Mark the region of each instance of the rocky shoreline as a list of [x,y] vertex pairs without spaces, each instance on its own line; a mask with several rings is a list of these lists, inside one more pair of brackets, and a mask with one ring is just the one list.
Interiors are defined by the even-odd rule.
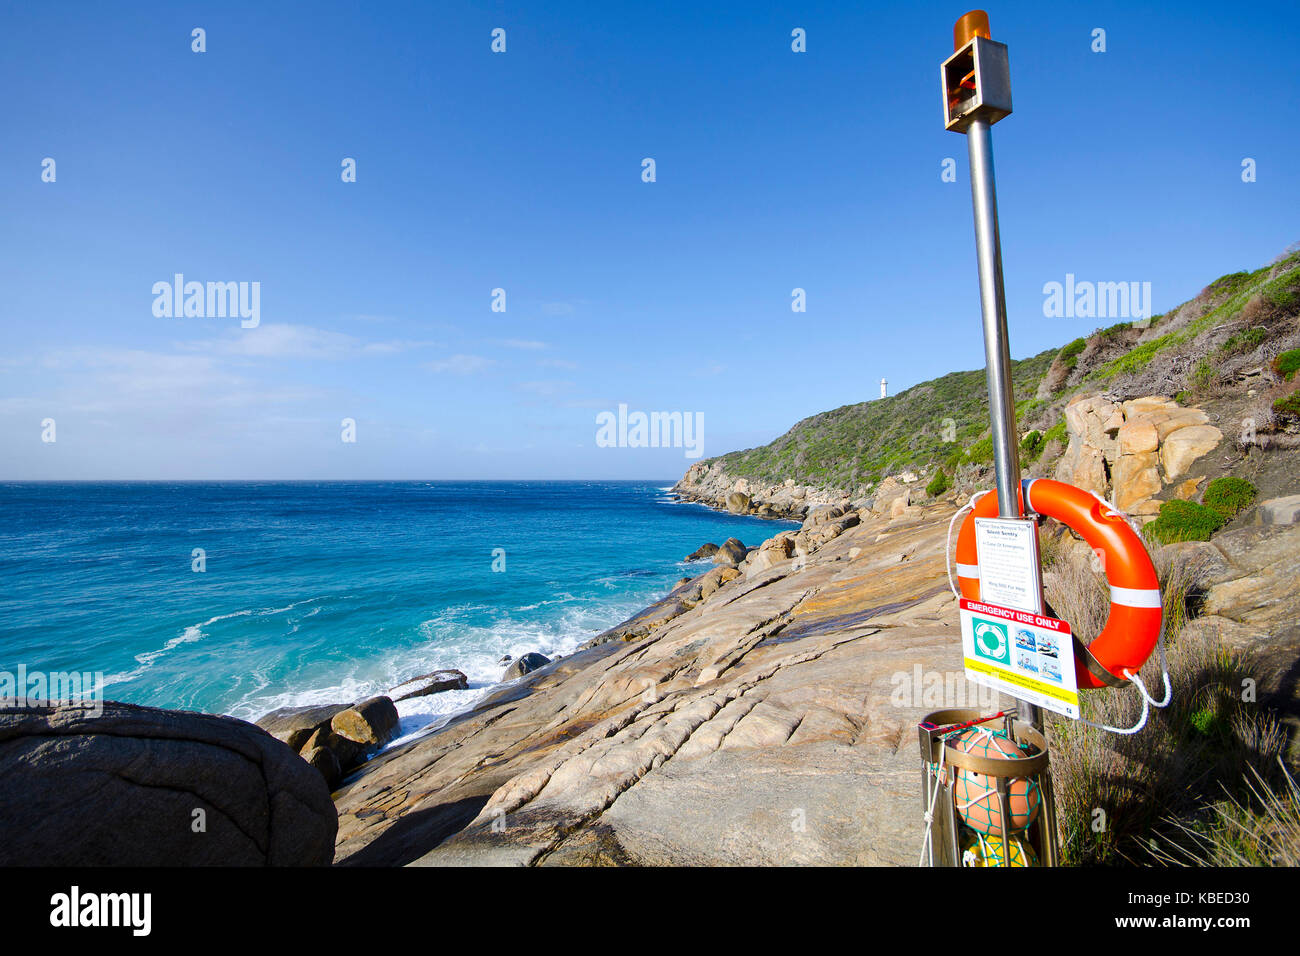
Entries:
[[[578,650],[587,650],[609,642],[639,639],[706,600],[725,585],[751,570],[762,570],[791,557],[801,560],[813,549],[859,520],[846,499],[817,489],[784,487],[745,503],[745,510],[739,510],[734,487],[730,494],[732,507],[710,501],[706,494],[686,488],[691,472],[672,491],[675,497],[727,511],[771,519],[796,520],[812,512],[798,532],[776,536],[757,547],[749,547],[733,536],[720,545],[708,542],[683,559],[687,562],[709,560],[716,566],[695,578],[682,578],[668,595],[654,602],[627,619],[582,643]],[[319,772],[332,790],[399,736],[399,719],[395,703],[414,697],[469,688],[465,673],[449,668],[412,678],[383,694],[353,702],[278,708],[253,722],[288,746]],[[534,652],[500,661],[505,668],[492,695],[500,686],[553,663],[550,657]]]
[[337,861],[349,865],[496,863],[664,863],[913,862],[915,760],[907,730],[922,708],[895,707],[898,673],[911,677],[914,664],[959,674],[959,658],[943,608],[953,600],[943,580],[940,516],[952,510],[946,503],[892,517],[823,506],[794,530],[780,532],[754,548],[719,547],[723,559],[629,621],[591,640],[580,651],[497,689],[437,732],[384,752],[364,766],[334,794],[341,818]]
[[729,513],[773,519],[803,520],[809,512],[820,506],[835,505],[844,508],[861,506],[862,502],[853,503],[846,492],[797,484],[791,479],[772,485],[762,485],[729,475],[720,460],[693,464],[669,492],[680,500],[700,503]]
[[778,483],[764,484],[728,474],[721,459],[694,464],[669,491],[679,500],[701,504],[720,511],[769,519],[805,521],[809,516],[836,507],[841,515],[854,511],[883,515],[897,515],[914,502],[926,498],[919,475],[909,470],[885,478],[876,485],[850,490],[795,483],[795,479],[786,479]]
[[[733,537],[720,545],[708,541],[684,560],[709,561],[715,566],[694,578],[683,578],[669,594],[579,646],[584,651],[609,643],[640,640],[706,602],[729,583],[790,560],[797,570],[823,545],[861,522],[880,517],[895,520],[915,511],[914,500],[934,503],[919,491],[919,477],[910,471],[883,479],[866,497],[851,500],[843,490],[796,484],[792,479],[767,485],[728,475],[721,460],[694,464],[669,492],[676,498],[733,514],[802,521],[799,530],[775,535],[753,548]],[[1184,477],[1193,463],[1219,445],[1224,437],[1201,408],[1185,408],[1162,396],[1145,397],[1118,404],[1095,395],[1077,397],[1064,408],[1069,447],[1055,464],[1055,477],[1113,499],[1138,522],[1152,520],[1161,503],[1153,497],[1171,484],[1176,497],[1188,498],[1203,480]],[[259,719],[256,723],[289,745],[320,772],[333,788],[396,736],[398,723],[394,700],[468,686],[460,671],[442,671],[412,679],[384,696],[349,704],[283,709]],[[500,681],[506,683],[552,663],[536,652],[510,663]],[[955,493],[944,497],[953,505],[961,496]]]
[[[444,669],[410,678],[387,692],[354,702],[279,708],[256,719],[255,725],[285,744],[320,773],[331,790],[400,735],[400,721],[396,702],[452,690],[469,689],[468,677],[457,669]],[[507,656],[499,662],[506,666],[498,683],[508,682],[551,663],[551,659],[533,651],[516,659]]]
[[[558,660],[534,654],[503,662],[502,682],[435,729],[392,744],[399,729],[396,701],[468,686],[459,670],[424,674],[367,700],[274,711],[252,725],[234,719],[112,704],[106,724],[48,707],[0,715],[0,757],[28,768],[20,790],[0,786],[0,810],[30,822],[30,842],[13,841],[11,852],[29,855],[58,831],[66,772],[83,773],[108,837],[91,846],[97,860],[150,865],[156,861],[365,865],[562,864],[915,865],[921,841],[915,726],[926,713],[941,707],[995,708],[1007,702],[966,682],[946,558],[948,523],[964,497],[955,489],[936,497],[920,492],[914,475],[887,476],[864,498],[785,482],[758,488],[713,463],[694,466],[672,490],[679,498],[738,513],[801,520],[752,547],[734,538],[705,544],[686,557],[700,567],[664,597]],[[1295,760],[1300,698],[1294,678],[1300,657],[1300,496],[1284,460],[1277,467],[1256,477],[1266,496],[1208,541],[1169,544],[1156,559],[1188,562],[1200,576],[1186,631],[1255,657],[1258,698],[1289,720]],[[1148,398],[1119,403],[1089,395],[1066,408],[1069,448],[1054,465],[1061,477],[1126,502],[1137,521],[1150,518],[1149,501],[1183,499],[1225,467],[1231,441],[1199,411]],[[223,842],[192,840],[183,833],[195,808],[204,809]],[[1086,563],[1092,552],[1065,534],[1053,543]],[[180,834],[159,842],[157,825]]]

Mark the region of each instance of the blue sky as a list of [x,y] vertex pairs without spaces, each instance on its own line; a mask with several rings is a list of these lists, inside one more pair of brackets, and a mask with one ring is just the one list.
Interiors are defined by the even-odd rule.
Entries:
[[[597,448],[595,415],[618,408],[700,414],[705,456],[767,442],[807,415],[890,391],[982,361],[965,137],[943,131],[937,78],[961,4],[489,4],[73,4],[9,6],[0,35],[4,138],[0,151],[0,330],[0,478],[675,478],[691,463],[682,449]],[[1110,322],[1043,317],[1043,283],[1065,279],[1151,282],[1155,312],[1184,301],[1221,273],[1260,266],[1300,237],[1294,4],[1170,5],[997,3],[988,6],[994,38],[1009,44],[1015,113],[993,128],[1013,356],[1030,355]],[[180,272],[189,280],[260,282],[260,325],[244,330],[236,318],[157,318],[152,287]],[[356,419],[356,443],[340,441],[342,418]],[[807,53],[790,51],[793,28],[807,31]],[[343,158],[357,160],[357,182],[340,181]],[[793,288],[806,289],[807,313],[791,312]],[[957,183],[940,181],[944,158],[956,159]],[[191,52],[192,28],[206,30],[206,53]],[[1257,161],[1257,182],[1241,182],[1243,158]],[[495,27],[506,29],[506,53],[489,49]],[[506,289],[506,312],[491,311],[492,289]],[[655,158],[656,182],[642,182],[642,158]],[[1106,53],[1090,50],[1096,27],[1106,29]],[[56,442],[41,441],[43,419],[56,420]],[[56,182],[41,181],[44,158],[56,160]]]

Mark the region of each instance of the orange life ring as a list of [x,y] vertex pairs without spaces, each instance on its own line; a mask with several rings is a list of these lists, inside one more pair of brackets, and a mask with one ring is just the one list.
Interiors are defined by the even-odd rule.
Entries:
[[[1124,517],[1087,491],[1049,479],[1023,480],[1019,500],[1020,509],[1055,518],[1077,533],[1102,557],[1111,597],[1110,613],[1104,630],[1086,647],[1076,639],[1076,671],[1078,688],[1095,688],[1126,685],[1125,671],[1136,673],[1146,661],[1159,640],[1162,623],[1162,599],[1155,568],[1143,544]],[[956,549],[957,575],[962,596],[979,601],[980,583],[973,519],[998,516],[997,494],[987,493],[980,497],[961,526]]]

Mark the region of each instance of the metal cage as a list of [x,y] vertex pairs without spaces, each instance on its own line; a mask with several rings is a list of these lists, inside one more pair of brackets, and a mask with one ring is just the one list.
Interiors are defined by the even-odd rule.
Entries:
[[[1010,852],[1012,837],[1025,838],[1033,849],[1039,866],[1056,866],[1059,858],[1057,835],[1054,831],[1055,812],[1046,740],[1043,734],[1029,723],[1006,715],[1000,724],[1010,740],[1031,750],[1025,757],[992,758],[965,752],[956,748],[952,739],[943,739],[955,726],[977,721],[981,715],[974,710],[952,709],[930,713],[918,728],[922,765],[922,801],[924,810],[933,814],[929,830],[924,862],[931,866],[954,867],[962,865],[961,835],[964,825],[958,812],[954,791],[957,771],[966,770],[993,778],[1000,806],[1004,855]],[[1026,779],[1037,782],[1042,802],[1034,819],[1025,830],[1009,829],[1012,813],[1010,800],[1012,781]],[[944,770],[941,779],[939,773],[941,756]]]

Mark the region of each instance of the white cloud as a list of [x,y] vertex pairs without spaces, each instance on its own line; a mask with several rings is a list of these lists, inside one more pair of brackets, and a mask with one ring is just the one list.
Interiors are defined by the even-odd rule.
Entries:
[[401,340],[367,342],[348,334],[301,325],[282,323],[266,323],[250,329],[232,328],[223,338],[180,343],[180,347],[188,351],[248,358],[271,359],[313,359],[336,360],[363,355],[386,355],[437,344],[432,342]]
[[534,340],[510,339],[498,340],[496,344],[509,348],[524,350],[543,350],[549,347],[547,343]]
[[325,392],[312,386],[285,384],[261,385],[228,368],[220,358],[209,355],[163,353],[129,349],[98,349],[82,348],[52,352],[42,356],[41,365],[51,372],[44,378],[48,392],[31,399],[9,399],[3,404],[14,408],[17,403],[86,414],[109,414],[123,421],[144,421],[161,417],[176,419],[187,415],[200,422],[215,408],[266,408],[275,404],[319,399]]
[[518,382],[515,387],[519,390],[545,397],[555,396],[574,387],[574,383],[570,381],[548,380]]
[[482,356],[466,354],[456,354],[447,358],[427,363],[425,367],[436,373],[448,373],[460,375],[469,375],[481,372],[497,363],[493,360]]

